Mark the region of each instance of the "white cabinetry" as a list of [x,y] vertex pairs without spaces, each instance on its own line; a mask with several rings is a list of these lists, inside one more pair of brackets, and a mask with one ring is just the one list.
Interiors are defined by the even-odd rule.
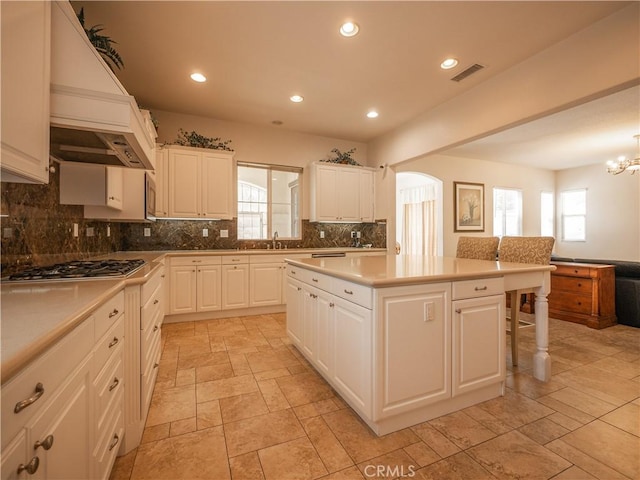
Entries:
[[235,190],[233,160],[233,152],[227,152],[205,149],[182,147],[177,148],[170,146],[168,150],[168,202],[169,218],[202,218],[229,219],[233,218],[235,210],[234,194]]
[[285,290],[283,290],[283,278],[286,267],[283,261],[275,263],[250,263],[250,283],[249,287],[250,293],[250,306],[254,307],[272,305],[280,305],[284,303]]
[[168,149],[164,148],[160,145],[156,145],[156,163],[154,172],[154,176],[156,187],[156,217],[161,218],[165,218],[169,216],[169,196],[168,173]]
[[98,165],[63,163],[60,167],[60,204],[99,206],[108,207],[115,210],[122,210],[123,205],[124,185],[124,168]]
[[502,278],[488,279],[453,282],[453,319],[452,323],[453,333],[453,396],[484,387],[503,380],[505,376],[505,363],[504,350],[506,339],[504,282]]
[[321,163],[312,163],[311,168],[311,207],[310,220],[320,222],[374,222],[373,194],[374,182],[373,168],[346,166]]
[[286,326],[288,336],[297,347],[301,348],[304,333],[303,310],[304,295],[303,290],[303,284],[296,279],[290,278],[287,283],[287,322]]
[[49,1],[34,1],[32,2],[0,2],[2,75],[1,90],[2,105],[1,114],[1,147],[0,152],[2,159],[2,182],[48,183],[49,145],[51,26],[51,5]]
[[195,257],[176,257],[171,260],[170,275],[170,301],[169,310],[171,314],[200,312],[220,310],[222,306],[221,298],[222,290],[221,282],[222,278],[222,259],[218,256],[199,256]]
[[245,308],[249,306],[249,256],[227,256],[222,258],[222,310],[240,308]]

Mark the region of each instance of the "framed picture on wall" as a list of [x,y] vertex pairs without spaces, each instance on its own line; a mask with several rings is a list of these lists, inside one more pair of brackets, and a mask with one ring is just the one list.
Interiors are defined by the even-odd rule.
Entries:
[[483,232],[485,229],[484,206],[484,184],[474,183],[458,182],[454,182],[454,232]]

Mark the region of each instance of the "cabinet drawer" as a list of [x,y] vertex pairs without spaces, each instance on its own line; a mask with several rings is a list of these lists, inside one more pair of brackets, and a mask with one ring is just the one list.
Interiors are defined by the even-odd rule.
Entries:
[[147,360],[149,360],[143,364],[143,370],[141,378],[141,388],[140,397],[142,415],[145,419],[147,414],[153,392],[158,370],[161,353],[161,342],[157,341],[154,345],[153,349]]
[[[25,424],[51,397],[60,385],[91,351],[94,344],[94,320],[91,316],[28,366],[19,374],[1,388],[1,406],[2,444],[12,439],[15,435]],[[14,410],[19,402],[37,396],[36,388],[39,383],[42,383],[43,392],[34,402],[22,409],[17,414]]]
[[473,298],[503,294],[504,292],[504,281],[502,277],[498,277],[496,278],[489,278],[468,280],[453,282],[452,287],[452,300],[469,298]]
[[295,266],[289,265],[286,266],[287,276],[296,279],[303,281],[303,272],[305,271]]
[[112,355],[121,350],[118,347],[124,343],[124,321],[123,317],[120,317],[108,332],[103,337],[96,346],[93,359],[93,379],[102,372],[103,368]]
[[372,289],[368,287],[343,280],[335,278],[331,278],[331,288],[330,292],[337,296],[359,305],[368,309],[372,309]]
[[110,472],[124,434],[124,415],[122,409],[115,409],[110,415],[94,452],[95,464],[95,478],[105,480],[109,478]]
[[218,256],[213,256],[202,255],[198,256],[194,256],[176,257],[171,258],[171,266],[189,266],[212,265],[220,265],[222,262],[222,257]]
[[141,320],[140,327],[142,330],[146,330],[150,328],[154,325],[162,324],[162,318],[164,310],[162,299],[163,288],[159,284],[154,293],[143,306],[141,309]]
[[241,264],[248,264],[249,262],[249,256],[247,255],[235,255],[231,256],[223,256],[222,259],[222,264],[224,265]]
[[565,292],[555,292],[552,290],[548,297],[549,307],[555,310],[565,311],[586,314],[592,314],[592,297],[589,295],[583,295],[575,293]]
[[301,271],[302,277],[302,281],[317,288],[330,292],[332,279],[329,276],[312,271],[308,270]]
[[124,291],[121,291],[96,309],[94,313],[95,321],[95,341],[99,340],[114,323],[124,312]]
[[161,327],[156,324],[145,330],[141,331],[141,359],[142,365],[147,365],[149,356],[154,349],[156,343],[160,343],[161,335]]
[[108,411],[112,409],[117,400],[123,398],[120,393],[124,391],[124,368],[122,356],[122,347],[120,347],[116,355],[112,356],[103,370],[101,375],[95,380],[95,410],[96,426],[100,432],[104,427],[104,423],[108,416]]
[[556,265],[556,271],[553,273],[556,275],[570,276],[583,277],[590,277],[591,268],[587,266],[573,265]]
[[552,275],[551,278],[551,291],[562,291],[586,294],[591,294],[592,288],[592,281],[590,278],[586,278]]
[[141,304],[144,305],[148,302],[150,298],[162,284],[164,279],[165,272],[164,267],[160,267],[154,274],[146,283],[142,285],[141,292]]

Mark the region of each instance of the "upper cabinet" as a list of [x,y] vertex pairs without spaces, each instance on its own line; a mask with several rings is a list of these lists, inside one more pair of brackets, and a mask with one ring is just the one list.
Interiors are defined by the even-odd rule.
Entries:
[[156,218],[165,218],[169,216],[169,212],[168,199],[169,195],[168,176],[168,149],[164,148],[160,145],[156,145],[155,162],[155,170],[152,175],[154,176],[156,187]]
[[235,187],[233,152],[187,147],[168,146],[167,162],[168,166],[168,218],[233,219],[235,212],[235,203],[234,199]]
[[311,164],[310,221],[315,222],[374,222],[374,169],[366,167],[347,166],[320,162]]
[[1,32],[1,68],[2,72],[1,93],[2,102],[1,115],[1,131],[2,181],[29,183],[49,183],[49,145],[50,79],[51,3],[47,1],[35,1],[31,2],[0,2]]
[[124,193],[124,169],[120,167],[66,163],[61,163],[60,168],[60,204],[103,206],[116,210],[122,210]]

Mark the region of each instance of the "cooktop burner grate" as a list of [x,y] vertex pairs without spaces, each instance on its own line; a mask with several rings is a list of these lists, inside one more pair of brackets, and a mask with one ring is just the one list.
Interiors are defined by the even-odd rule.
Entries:
[[111,277],[124,277],[133,272],[144,265],[145,261],[141,259],[133,259],[123,260],[108,259],[95,261],[85,260],[73,261],[42,267],[32,267],[8,277],[8,280],[44,280],[67,279],[98,278]]

